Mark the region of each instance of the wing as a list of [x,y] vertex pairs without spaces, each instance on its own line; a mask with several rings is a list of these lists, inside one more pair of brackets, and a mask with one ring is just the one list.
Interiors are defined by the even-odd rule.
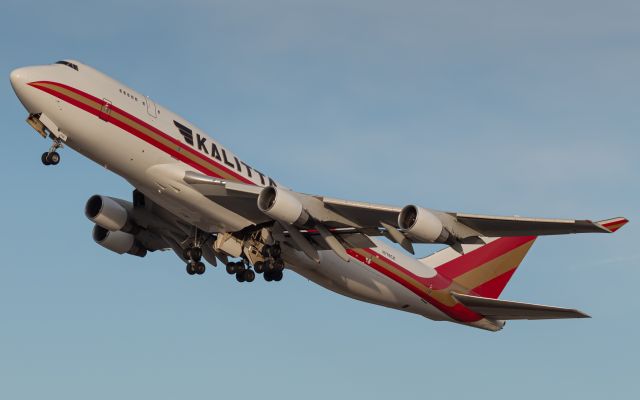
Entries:
[[492,237],[501,236],[529,236],[552,235],[575,233],[610,233],[611,231],[602,224],[612,220],[593,222],[589,220],[578,220],[552,219],[517,217],[503,217],[480,215],[457,213],[452,213],[458,222],[480,233],[484,236]]
[[[131,254],[144,257],[147,252],[173,250],[179,258],[186,262],[184,255],[184,249],[190,246],[194,229],[191,225],[144,195],[136,189],[133,194],[133,203],[121,199],[111,198],[127,210],[131,225],[136,228],[128,231],[134,236],[136,244],[146,251],[123,251]],[[217,263],[216,258],[225,259],[223,255],[216,253],[211,244],[213,236],[203,238],[201,249],[203,257],[211,264],[215,266]],[[121,253],[120,249],[114,249],[107,245],[98,243],[109,249]]]
[[[384,235],[413,253],[412,243],[446,243],[461,251],[461,244],[478,242],[483,237],[526,236],[554,235],[576,233],[609,233],[618,229],[628,221],[624,218],[617,218],[596,222],[584,220],[530,218],[515,216],[508,217],[480,215],[433,210],[410,205],[403,208],[379,204],[346,200],[294,192],[284,188],[276,188],[277,191],[286,191],[289,199],[293,198],[310,217],[311,225],[324,239],[320,242],[331,248],[336,248],[335,244],[330,246],[331,236],[350,234],[374,236]],[[185,173],[183,180],[212,200],[257,223],[276,221],[258,209],[257,200],[264,188],[232,182],[228,182],[190,171]],[[285,230],[308,228],[309,222],[304,226],[297,226],[291,221],[286,221]],[[294,233],[291,237],[296,237],[301,246],[300,236]],[[330,236],[326,234],[320,226],[328,229]],[[345,245],[344,240],[340,240],[341,244]]]

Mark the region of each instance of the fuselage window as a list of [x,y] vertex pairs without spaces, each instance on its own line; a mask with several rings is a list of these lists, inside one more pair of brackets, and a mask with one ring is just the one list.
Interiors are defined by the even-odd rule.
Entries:
[[71,63],[67,61],[59,61],[55,63],[58,64],[65,65],[67,66],[77,71],[78,71],[78,66],[75,64]]

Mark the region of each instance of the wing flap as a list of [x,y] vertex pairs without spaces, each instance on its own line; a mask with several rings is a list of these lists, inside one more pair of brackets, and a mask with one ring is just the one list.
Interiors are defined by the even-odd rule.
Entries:
[[397,226],[397,221],[401,208],[392,206],[363,202],[344,200],[326,197],[320,198],[326,207],[345,217],[357,222],[362,227],[378,227],[381,221],[394,226]]
[[453,297],[466,307],[488,318],[499,320],[520,320],[524,319],[531,320],[554,319],[579,318],[590,318],[590,316],[578,310],[544,305],[526,303],[495,299],[488,298],[457,293],[452,293]]

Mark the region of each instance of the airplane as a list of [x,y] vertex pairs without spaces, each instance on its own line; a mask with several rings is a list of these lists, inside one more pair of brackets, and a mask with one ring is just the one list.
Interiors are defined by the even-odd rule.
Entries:
[[[325,288],[351,298],[415,314],[437,321],[448,321],[490,331],[500,331],[507,321],[589,317],[580,310],[498,299],[503,290],[538,236],[578,233],[613,233],[629,221],[621,217],[601,221],[492,216],[434,210],[414,204],[398,207],[295,192],[248,163],[193,124],[134,89],[76,60],[64,60],[48,65],[21,67],[10,72],[11,87],[28,113],[27,123],[52,144],[40,159],[44,165],[52,166],[60,163],[59,149],[67,146],[122,177],[134,187],[131,201],[102,195],[91,195],[85,206],[85,216],[94,223],[92,235],[96,243],[113,252],[143,257],[153,251],[172,250],[185,264],[188,275],[202,275],[206,269],[203,259],[214,267],[220,262],[238,282],[251,282],[261,273],[267,282],[279,282],[288,269]],[[414,258],[414,244],[445,244],[444,248],[423,258]]]

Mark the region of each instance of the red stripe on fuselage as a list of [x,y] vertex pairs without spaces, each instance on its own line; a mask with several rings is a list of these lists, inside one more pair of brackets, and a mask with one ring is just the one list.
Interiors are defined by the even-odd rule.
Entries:
[[[452,318],[462,322],[473,322],[482,319],[483,317],[458,303],[451,307],[441,303],[427,294],[426,292],[394,274],[375,262],[375,258],[380,258],[397,269],[435,290],[445,289],[451,282],[439,273],[433,278],[425,278],[419,277],[380,254],[370,249],[363,249],[375,257],[368,263],[363,256],[350,250],[346,250],[352,257],[382,273],[386,276],[402,285]],[[255,183],[223,165],[218,163],[176,140],[176,139],[117,107],[110,104],[111,112],[116,112],[150,130],[183,149],[195,155],[208,164],[213,165],[245,183],[255,185]],[[111,117],[106,121],[143,140],[164,152],[210,176],[221,177],[214,172],[168,147],[129,125]],[[50,88],[38,86],[37,83],[50,84],[69,90],[91,101],[104,105],[104,101],[77,89],[60,83],[47,81],[31,82],[31,86],[50,94],[99,118],[101,111],[87,105]]]
[[376,262],[376,259],[381,259],[386,263],[405,274],[410,276],[417,281],[429,287],[434,290],[443,289],[451,285],[451,281],[439,274],[431,278],[427,278],[419,277],[388,258],[370,248],[361,249],[373,256],[367,260],[364,256],[357,253],[351,249],[347,249],[348,254],[368,267],[372,268],[398,283],[409,290],[453,319],[462,322],[475,322],[484,318],[480,315],[470,310],[458,302],[453,306],[449,306],[440,302],[436,299],[432,297],[425,291],[415,286],[410,282],[395,274]]
[[[190,153],[196,156],[207,163],[231,175],[238,180],[244,183],[255,185],[255,183],[234,171],[208,157],[205,156],[194,149],[180,142],[171,136],[165,133],[116,106],[110,105],[110,109],[139,124]],[[107,122],[124,130],[162,150],[162,151],[210,176],[221,178],[218,174],[175,151],[158,142],[144,133],[110,116]],[[73,87],[59,83],[50,81],[31,82],[29,85],[61,99],[75,106],[96,116],[99,116],[100,111],[50,88],[38,86],[38,83],[55,85],[73,92],[87,99],[102,105],[105,104],[105,101]]]

